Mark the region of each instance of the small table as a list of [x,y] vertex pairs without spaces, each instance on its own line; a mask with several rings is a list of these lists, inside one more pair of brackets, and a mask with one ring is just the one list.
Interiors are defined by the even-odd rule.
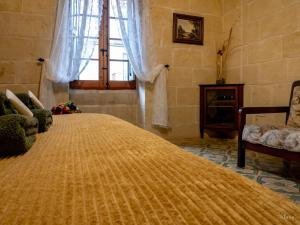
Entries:
[[200,130],[201,138],[203,138],[205,129],[216,131],[223,132],[233,131],[238,129],[238,109],[243,106],[243,92],[244,84],[224,84],[220,85],[212,84],[202,84],[204,85],[199,85],[200,89]]

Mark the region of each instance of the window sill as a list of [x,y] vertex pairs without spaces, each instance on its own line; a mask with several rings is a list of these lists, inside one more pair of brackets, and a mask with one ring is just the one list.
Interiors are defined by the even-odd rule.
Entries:
[[109,88],[106,87],[105,82],[106,81],[98,81],[80,80],[81,81],[77,80],[76,81],[70,82],[70,89],[74,89],[91,90],[124,90],[128,89],[129,90],[134,89],[135,91],[136,87],[136,81],[110,81],[109,84]]
[[85,105],[91,105],[89,106],[96,105],[100,106],[115,105],[136,105],[137,103],[137,91],[135,90],[77,90],[71,89],[70,92],[70,99],[74,102],[80,106]]
[[136,93],[136,89],[70,89],[70,92],[73,93],[78,93],[82,94],[87,93],[95,93],[93,94],[98,93],[100,94],[105,93]]

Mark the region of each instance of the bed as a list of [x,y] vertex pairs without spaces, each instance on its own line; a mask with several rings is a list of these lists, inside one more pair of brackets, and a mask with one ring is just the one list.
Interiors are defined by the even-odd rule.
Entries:
[[169,225],[178,224],[197,224],[214,225],[247,224],[251,225],[262,224],[299,224],[300,208],[284,197],[258,184],[207,160],[183,151],[178,147],[144,130],[112,116],[99,114],[73,114],[64,116],[54,116],[53,126],[45,133],[38,134],[36,144],[25,154],[17,157],[5,158],[0,159],[0,224],[26,224],[30,225],[41,224],[72,224],[77,225],[101,224],[105,225],[114,224],[134,225],[153,224]]

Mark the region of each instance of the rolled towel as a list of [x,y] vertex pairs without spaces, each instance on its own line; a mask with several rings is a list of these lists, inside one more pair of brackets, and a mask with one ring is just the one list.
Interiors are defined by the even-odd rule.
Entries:
[[53,120],[51,111],[43,109],[33,109],[31,110],[34,115],[34,117],[38,119],[39,123],[39,133],[47,131],[52,124]]
[[4,93],[0,92],[0,116],[10,114],[16,114],[18,113],[15,108],[11,105],[10,101],[9,101]]
[[34,109],[38,109],[38,105],[37,107],[31,99],[30,96],[26,93],[16,93],[18,94],[14,94],[31,110]]
[[34,115],[34,117],[38,119],[39,123],[39,133],[47,131],[52,124],[53,118],[52,120],[52,115],[51,111],[43,109],[41,109],[36,105],[34,103],[28,94],[29,93],[19,93],[15,95],[31,110],[31,111]]
[[35,141],[36,139],[36,134],[38,131],[38,120],[33,117],[26,117],[21,115],[15,114],[0,116],[0,155],[4,156],[11,155],[21,154],[29,150]]

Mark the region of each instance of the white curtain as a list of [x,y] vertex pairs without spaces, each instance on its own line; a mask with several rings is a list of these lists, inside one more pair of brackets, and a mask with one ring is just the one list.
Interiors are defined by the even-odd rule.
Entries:
[[40,98],[42,101],[48,108],[56,104],[53,89],[53,83],[63,83],[67,84],[71,81],[78,79],[80,74],[88,64],[95,48],[98,43],[98,39],[102,13],[103,4],[103,0],[58,0],[57,15],[51,51],[49,59],[46,59],[43,69],[40,91]]
[[152,124],[156,126],[167,128],[168,126],[168,111],[167,96],[166,81],[167,69],[164,65],[160,64],[151,69],[149,68],[147,56],[147,39],[151,38],[151,28],[149,12],[150,5],[148,0],[114,0],[110,2],[114,13],[114,17],[118,18],[122,39],[128,55],[129,60],[138,79],[143,82],[149,82],[154,84],[152,119]]

